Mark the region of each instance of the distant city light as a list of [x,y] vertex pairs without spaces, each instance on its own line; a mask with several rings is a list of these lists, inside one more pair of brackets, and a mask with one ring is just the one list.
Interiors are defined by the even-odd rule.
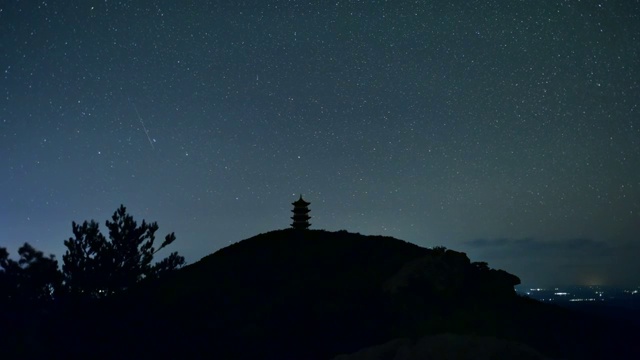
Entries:
[[633,298],[640,298],[640,288],[620,288],[601,286],[596,286],[591,285],[587,286],[572,286],[560,287],[538,288],[529,288],[518,291],[523,295],[539,301],[560,303],[579,302],[611,302],[626,301],[623,306],[636,306],[640,307],[640,304],[636,305],[629,305],[629,301],[634,301]]

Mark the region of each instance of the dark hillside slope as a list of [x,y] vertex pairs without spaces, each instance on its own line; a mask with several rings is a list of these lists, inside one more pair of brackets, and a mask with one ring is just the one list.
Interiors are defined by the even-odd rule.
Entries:
[[[189,318],[207,318],[208,328],[202,330],[222,333],[226,344],[247,341],[258,345],[255,356],[282,351],[279,347],[286,346],[289,352],[324,351],[328,355],[332,355],[331,349],[321,350],[327,343],[341,350],[355,350],[376,341],[386,341],[391,320],[382,296],[382,283],[395,273],[407,262],[425,255],[430,251],[412,244],[390,238],[361,236],[344,232],[305,231],[283,230],[259,235],[223,249],[184,269],[169,283],[163,285],[160,290],[163,307],[188,311],[192,315],[185,317],[180,313],[174,320],[188,327],[194,324]],[[242,348],[243,353],[250,349]]]
[[[110,301],[97,311],[103,324],[99,333],[77,333],[75,341],[90,349],[101,347],[103,356],[117,358],[142,356],[237,359],[327,359],[398,339],[418,340],[426,336],[444,333],[469,335],[476,339],[506,339],[509,344],[524,343],[546,356],[565,358],[606,358],[614,330],[565,310],[516,296],[513,286],[520,282],[517,277],[500,270],[493,270],[483,263],[472,263],[465,254],[445,249],[426,249],[391,237],[367,236],[345,232],[280,230],[259,235],[224,248],[181,270],[162,283],[146,284]],[[83,355],[81,349],[74,355]]]
[[280,230],[259,235],[224,248],[179,272],[172,280],[161,285],[145,304],[153,303],[158,313],[171,313],[170,322],[201,336],[189,337],[190,346],[224,353],[232,357],[263,356],[284,352],[307,358],[325,358],[385,341],[397,336],[413,336],[450,330],[466,331],[466,321],[461,318],[449,323],[450,318],[464,316],[459,310],[472,303],[475,311],[483,304],[516,300],[513,286],[519,283],[519,278],[502,271],[491,270],[480,264],[471,263],[465,254],[443,249],[432,250],[389,237],[362,235],[342,232]]

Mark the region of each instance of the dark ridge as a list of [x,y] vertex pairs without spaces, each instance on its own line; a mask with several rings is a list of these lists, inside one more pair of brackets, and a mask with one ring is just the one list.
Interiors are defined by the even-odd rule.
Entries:
[[289,229],[268,232],[228,246],[175,273],[162,281],[145,282],[123,294],[99,303],[61,305],[34,328],[23,329],[16,339],[32,339],[40,347],[22,346],[22,357],[39,357],[54,352],[62,357],[103,358],[154,358],[287,359],[328,359],[366,349],[353,359],[369,352],[373,354],[380,349],[390,354],[399,349],[437,349],[446,352],[461,346],[469,346],[468,351],[494,351],[491,358],[516,354],[567,359],[627,357],[637,329],[625,328],[623,334],[614,324],[516,295],[513,287],[521,282],[517,277],[501,270],[493,270],[485,263],[471,262],[465,254],[442,248],[428,249],[390,237],[361,235],[343,231],[299,230]]

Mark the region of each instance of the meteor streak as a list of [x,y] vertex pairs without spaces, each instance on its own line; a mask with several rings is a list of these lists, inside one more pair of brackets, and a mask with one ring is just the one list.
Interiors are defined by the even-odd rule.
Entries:
[[130,101],[134,109],[143,128],[145,134],[147,138],[152,149],[155,149],[153,142],[149,135],[149,131],[148,131],[140,114],[136,106],[133,102]]

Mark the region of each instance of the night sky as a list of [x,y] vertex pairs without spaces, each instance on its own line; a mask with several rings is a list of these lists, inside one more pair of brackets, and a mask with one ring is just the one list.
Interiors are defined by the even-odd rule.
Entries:
[[526,285],[575,284],[640,285],[640,63],[640,1],[604,1],[304,1],[29,1],[5,0],[0,3],[0,244],[13,254],[24,241],[59,259],[64,252],[63,240],[71,236],[71,221],[98,220],[102,225],[122,202],[136,220],[158,221],[160,239],[173,230],[178,239],[168,250],[180,252],[191,263],[231,243],[263,232],[289,227],[292,203],[301,193],[310,204],[312,228],[392,236],[424,246],[441,245],[467,253],[471,259],[518,274]]

